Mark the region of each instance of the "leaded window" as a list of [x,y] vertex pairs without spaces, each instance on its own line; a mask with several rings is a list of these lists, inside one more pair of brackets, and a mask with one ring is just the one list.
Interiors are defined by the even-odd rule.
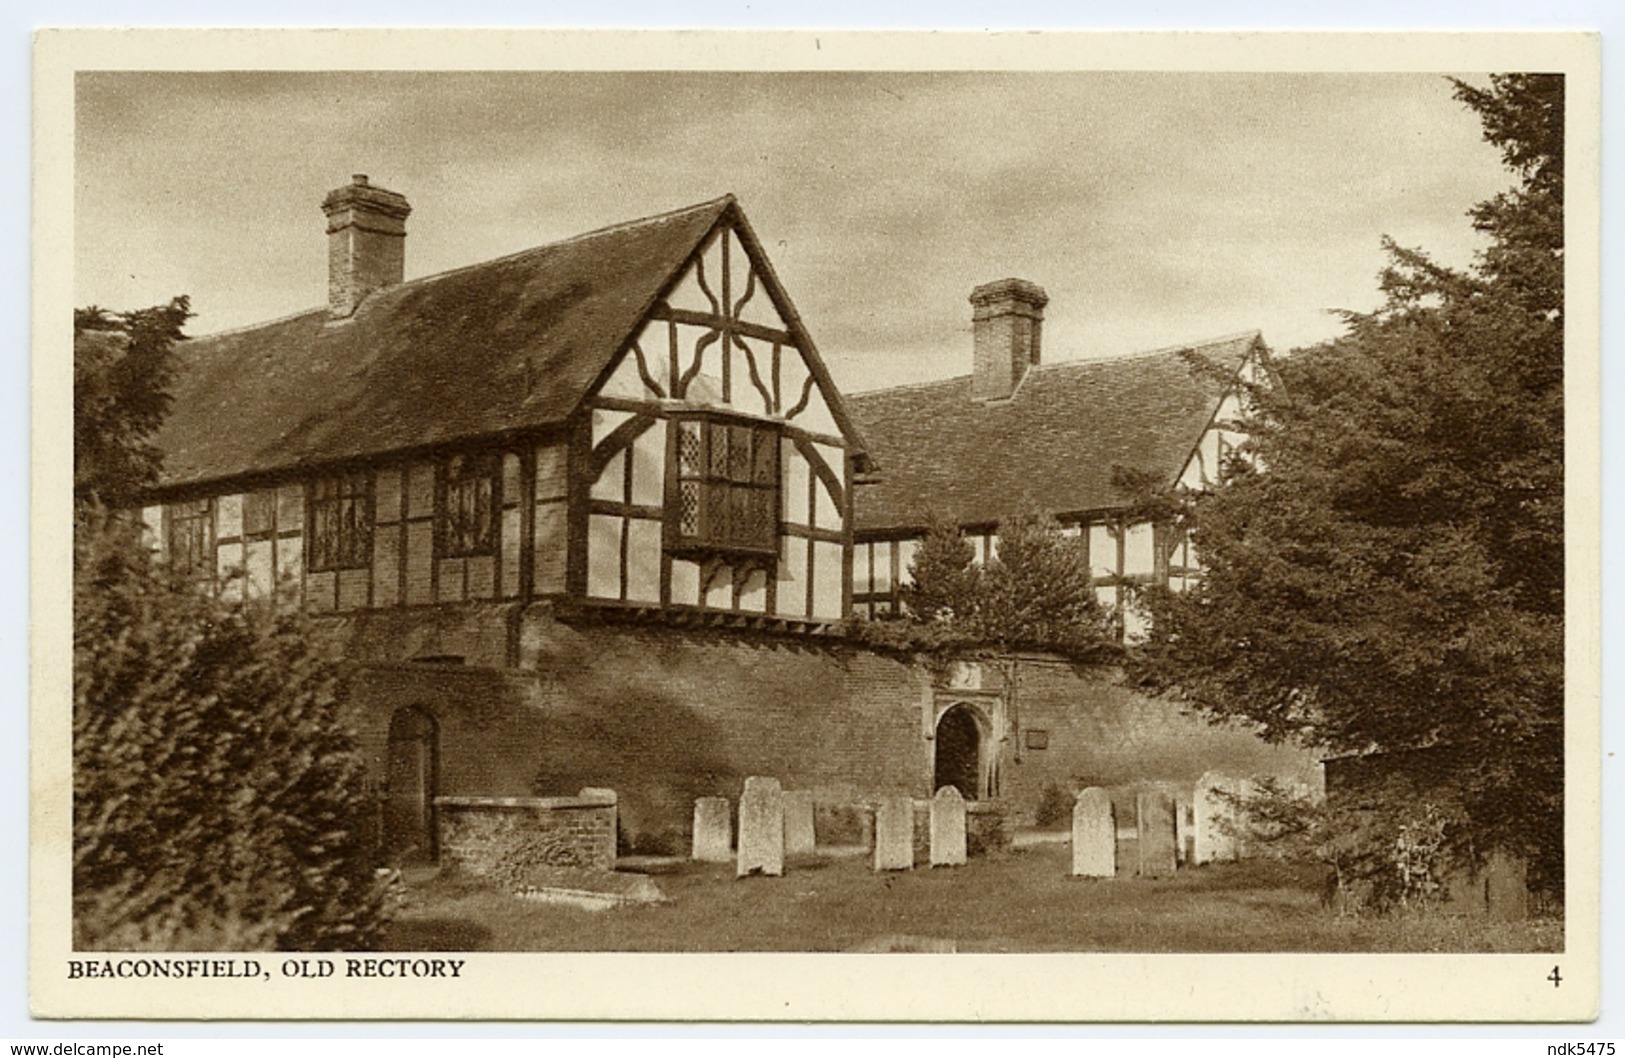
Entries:
[[275,532],[276,493],[274,489],[247,492],[243,497],[242,518],[242,530],[244,537],[249,539],[266,537]]
[[769,555],[777,553],[779,502],[779,435],[772,427],[713,419],[687,419],[677,421],[676,490],[672,536],[678,548],[712,552],[748,552]]
[[501,466],[497,453],[478,453],[453,456],[445,462],[443,469],[441,501],[438,524],[439,553],[443,557],[455,557],[495,553],[497,544],[497,515],[498,482]]
[[309,567],[313,572],[365,567],[371,563],[372,543],[372,514],[370,500],[370,473],[351,472],[316,479],[310,486],[309,510]]
[[166,542],[168,558],[172,569],[182,576],[193,579],[205,579],[213,576],[215,563],[212,501],[207,499],[171,503],[167,508]]

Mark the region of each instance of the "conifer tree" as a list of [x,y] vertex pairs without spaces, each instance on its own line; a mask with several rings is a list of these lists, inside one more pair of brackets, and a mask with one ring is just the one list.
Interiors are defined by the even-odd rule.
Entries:
[[1250,390],[1249,457],[1230,461],[1220,487],[1195,501],[1195,543],[1206,571],[1200,586],[1183,594],[1152,593],[1153,633],[1140,670],[1152,686],[1177,689],[1216,716],[1249,720],[1270,739],[1298,738],[1342,754],[1380,751],[1427,772],[1415,786],[1451,808],[1453,840],[1459,849],[1509,848],[1530,855],[1540,881],[1556,886],[1561,875],[1564,591],[1563,248],[1564,82],[1560,75],[1495,75],[1484,89],[1456,81],[1455,95],[1474,111],[1517,182],[1469,214],[1490,245],[1466,271],[1444,267],[1420,251],[1387,244],[1391,259],[1379,282],[1387,300],[1375,313],[1347,315],[1343,337],[1275,360],[1272,385]]
[[331,641],[297,608],[264,600],[228,601],[185,581],[154,559],[151,540],[130,509],[160,477],[162,455],[153,443],[169,404],[188,301],[180,297],[165,305],[119,315],[91,308],[75,312],[75,507],[73,551],[73,895],[75,946],[84,949],[328,949],[373,947],[385,920],[385,892],[374,871],[361,762],[340,710],[342,666]]

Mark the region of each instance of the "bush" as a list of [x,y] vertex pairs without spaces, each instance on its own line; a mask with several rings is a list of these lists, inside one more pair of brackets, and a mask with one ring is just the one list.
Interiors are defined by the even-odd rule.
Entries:
[[1215,790],[1214,795],[1230,809],[1218,819],[1219,829],[1257,853],[1290,862],[1322,864],[1326,872],[1324,901],[1341,911],[1407,909],[1427,909],[1442,900],[1448,875],[1463,864],[1450,839],[1460,825],[1459,815],[1432,803],[1410,804],[1366,803],[1356,807],[1340,807],[1272,777],[1255,778],[1244,793]]
[[385,919],[386,889],[375,872],[366,832],[361,760],[338,712],[339,665],[333,648],[295,607],[223,602],[174,581],[154,563],[132,527],[92,512],[80,518],[75,540],[73,757],[73,885],[75,946],[82,949],[355,949],[373,946]]

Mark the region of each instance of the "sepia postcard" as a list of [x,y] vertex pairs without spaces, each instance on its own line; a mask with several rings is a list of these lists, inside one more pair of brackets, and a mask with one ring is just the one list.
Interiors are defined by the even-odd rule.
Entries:
[[1585,1021],[1600,1007],[1599,39],[1585,34],[1357,34],[48,30],[36,37],[30,979],[36,1018],[1004,1021]]

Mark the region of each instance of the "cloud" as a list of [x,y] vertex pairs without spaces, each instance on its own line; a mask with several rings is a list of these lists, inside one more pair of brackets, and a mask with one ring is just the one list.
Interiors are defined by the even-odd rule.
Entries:
[[190,292],[203,330],[240,325],[322,303],[326,285],[319,199],[358,170],[411,198],[408,274],[424,275],[732,191],[739,197],[841,383],[852,388],[968,370],[970,288],[1016,274],[1050,290],[1045,343],[1052,357],[1107,355],[1256,326],[1278,347],[1319,340],[1337,329],[1324,308],[1372,306],[1383,233],[1462,265],[1477,242],[1462,213],[1509,182],[1471,113],[1455,103],[1443,76],[1120,73],[94,73],[78,82],[76,255],[79,302],[131,307]]

